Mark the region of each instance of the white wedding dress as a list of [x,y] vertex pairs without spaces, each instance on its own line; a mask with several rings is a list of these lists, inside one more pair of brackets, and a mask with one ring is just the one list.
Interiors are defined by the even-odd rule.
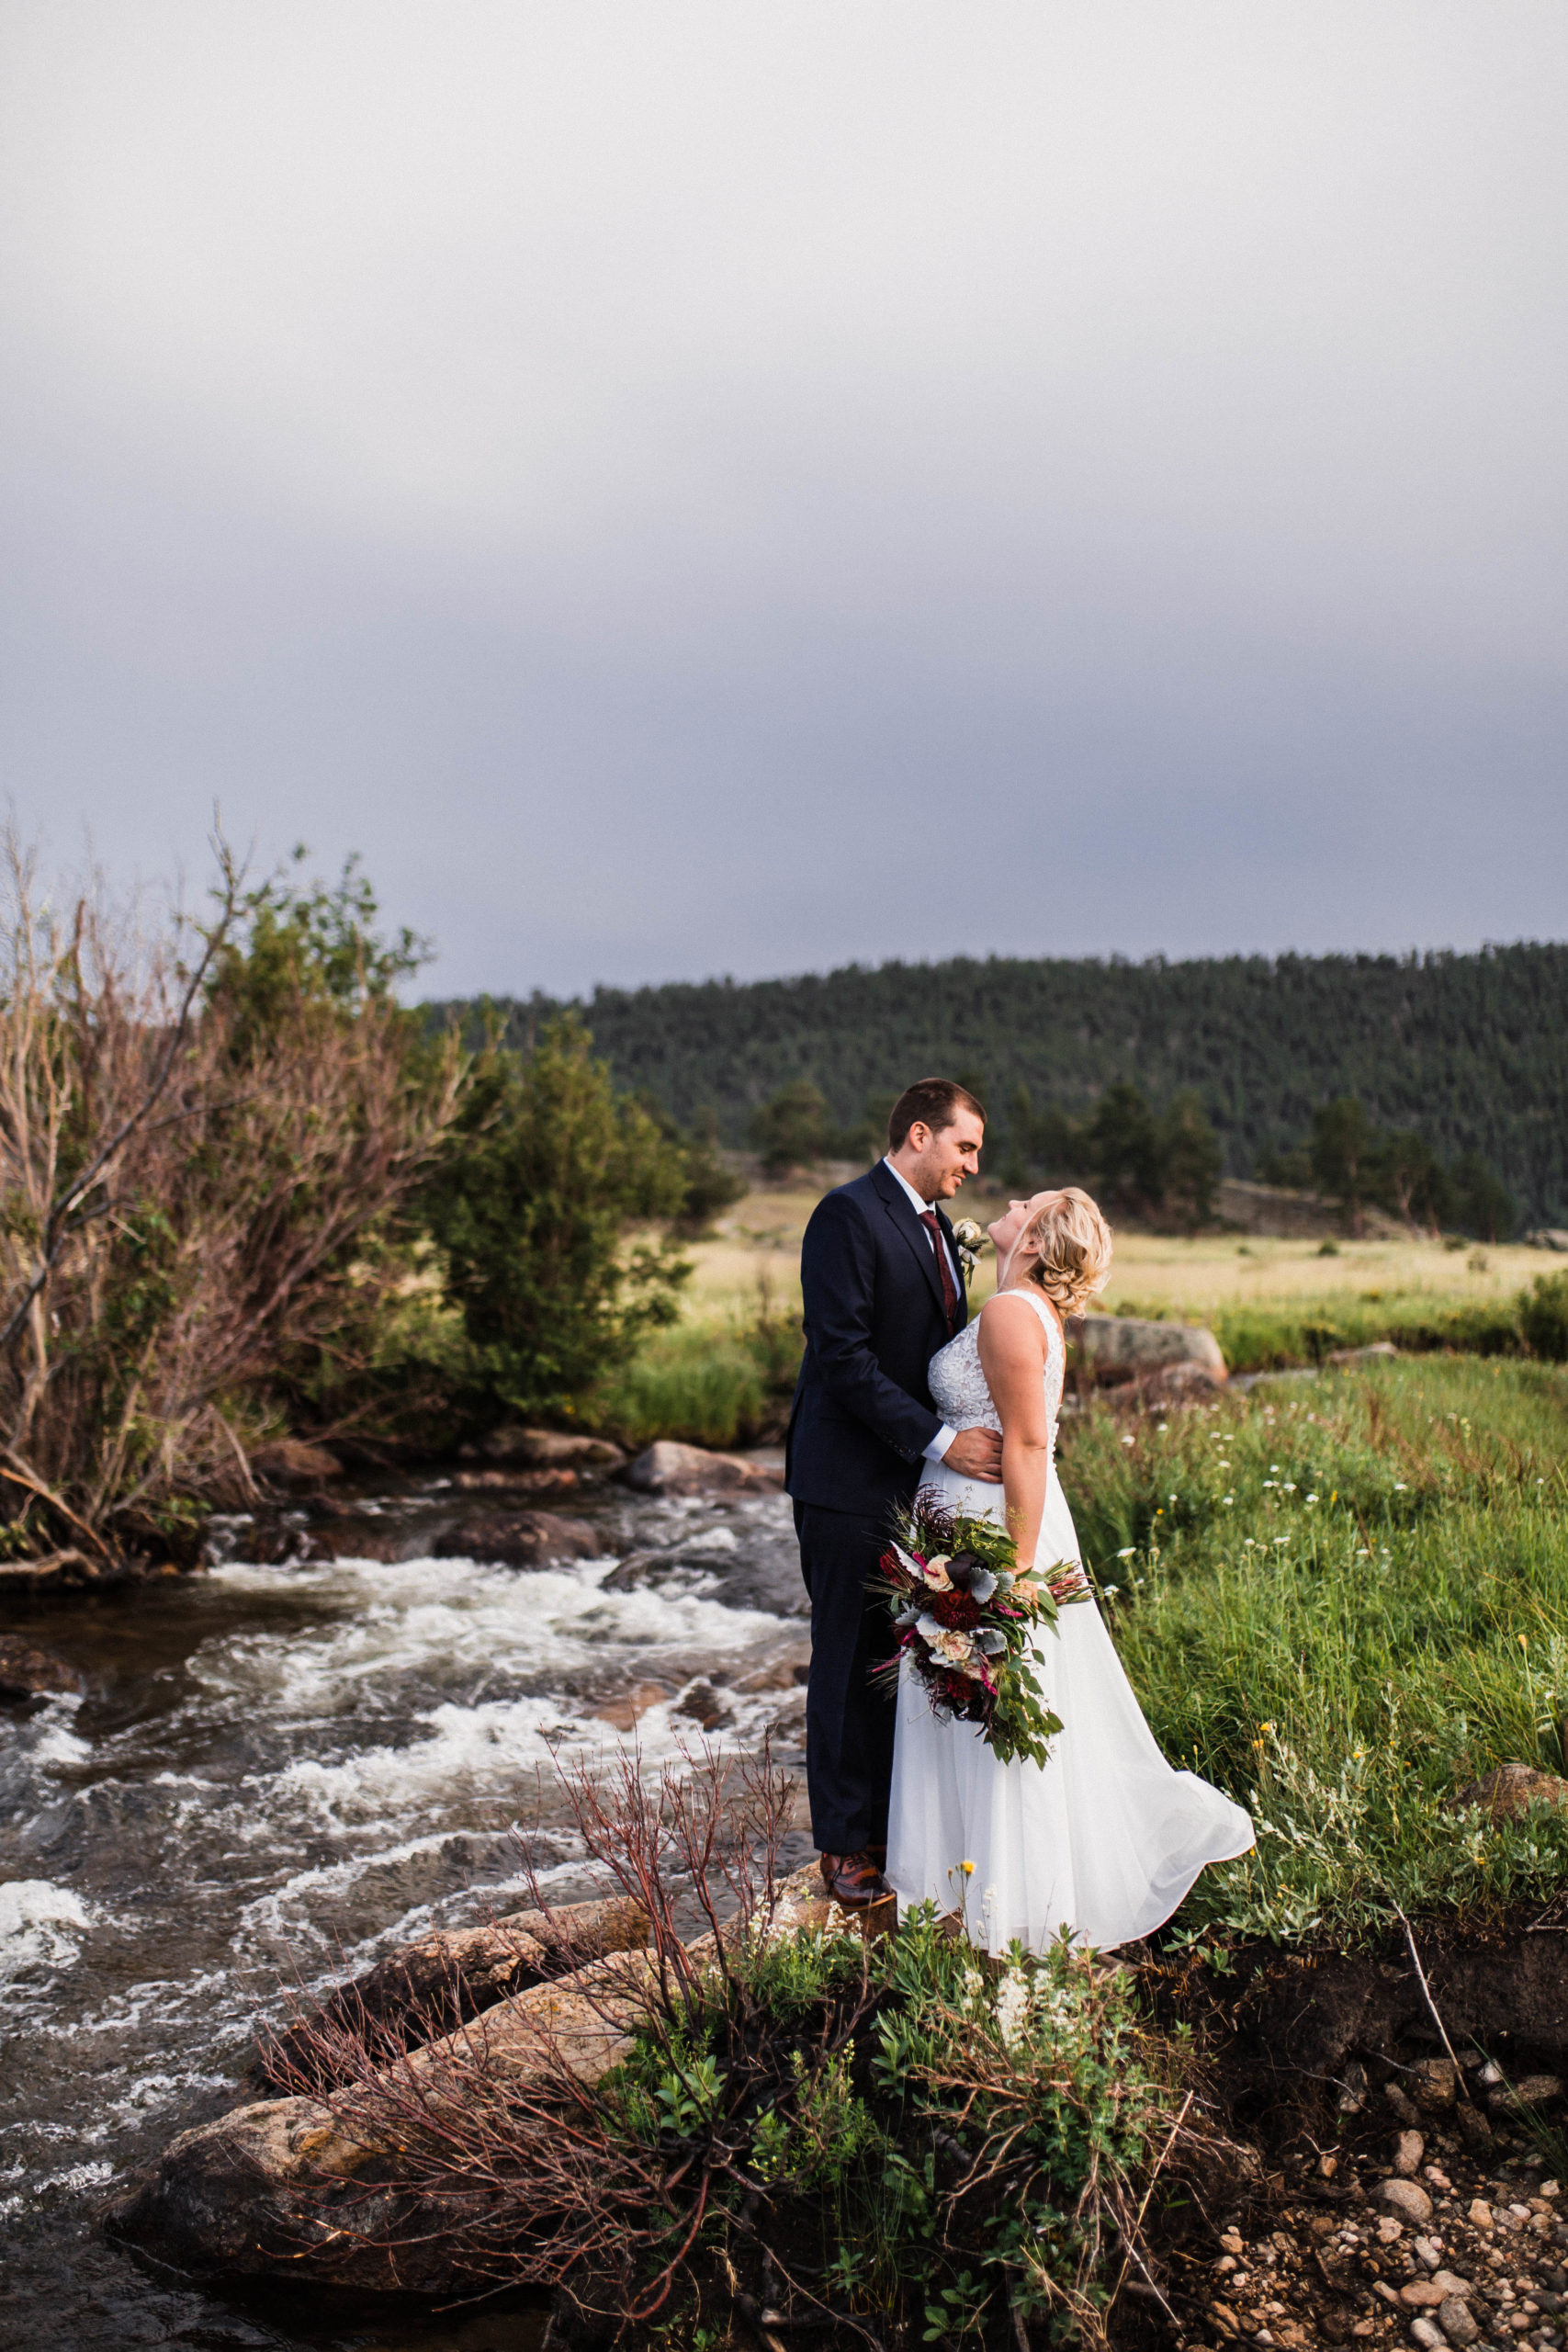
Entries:
[[[972,1941],[998,1955],[1015,1939],[1038,1953],[1066,1926],[1077,1939],[1102,1950],[1145,1935],[1172,1916],[1206,1864],[1240,1856],[1254,1843],[1247,1813],[1195,1774],[1169,1767],[1149,1730],[1093,1600],[1063,1607],[1055,1629],[1042,1627],[1031,1647],[1043,1698],[1064,1722],[1045,1765],[998,1762],[976,1724],[936,1718],[924,1690],[907,1665],[899,1680],[886,1871],[902,1912],[929,1900],[943,1914],[962,1911]],[[978,1357],[979,1316],[932,1359],[929,1377],[933,1404],[949,1426],[1001,1428]],[[1052,1451],[1036,1566],[1081,1558],[1074,1524],[1055,1468],[1055,1440],[1066,1364],[1061,1330],[1048,1306],[1025,1288],[1015,1292],[1037,1310],[1048,1334],[1044,1378]],[[923,1481],[950,1509],[1003,1521],[1002,1488],[932,1464]]]

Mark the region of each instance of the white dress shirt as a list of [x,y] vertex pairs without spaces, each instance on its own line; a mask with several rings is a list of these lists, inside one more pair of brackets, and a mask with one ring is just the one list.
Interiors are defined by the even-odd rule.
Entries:
[[[885,1156],[883,1162],[906,1194],[918,1217],[922,1218],[932,1211],[933,1204],[921,1198],[897,1168]],[[924,1449],[924,1457],[937,1463],[944,1458],[957,1433],[950,1425],[943,1423]],[[963,1297],[964,1288],[961,1268],[953,1264],[950,1250],[948,1256],[958,1295]],[[922,1230],[934,1256],[939,1238],[932,1235],[930,1227],[922,1226]]]

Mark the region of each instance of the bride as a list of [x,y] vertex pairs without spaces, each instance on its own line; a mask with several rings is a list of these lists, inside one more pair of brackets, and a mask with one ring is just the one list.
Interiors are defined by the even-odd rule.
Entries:
[[[940,1720],[908,1667],[899,1683],[886,1876],[904,1910],[929,1900],[943,1914],[962,1913],[971,1940],[997,1954],[1016,1939],[1038,1952],[1065,1928],[1083,1942],[1104,1949],[1146,1935],[1174,1913],[1206,1864],[1240,1856],[1254,1843],[1248,1815],[1206,1781],[1168,1765],[1145,1722],[1093,1600],[1063,1607],[1055,1629],[1042,1626],[1031,1647],[1042,1697],[1064,1722],[1045,1765],[998,1761],[975,1724]],[[1015,1202],[988,1229],[998,1264],[998,1294],[931,1363],[929,1381],[935,1408],[952,1427],[983,1425],[1001,1432],[1003,1487],[965,1479],[939,1462],[926,1482],[948,1509],[1003,1520],[1016,1541],[1020,1569],[1081,1558],[1073,1522],[1053,1460],[1065,1368],[1064,1316],[1080,1312],[1109,1279],[1111,1236],[1097,1204],[1075,1187]]]

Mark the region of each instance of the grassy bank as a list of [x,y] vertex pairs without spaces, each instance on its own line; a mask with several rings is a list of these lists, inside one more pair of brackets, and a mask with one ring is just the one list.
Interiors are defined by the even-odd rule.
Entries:
[[[1522,1354],[1520,1299],[1559,1262],[1523,1248],[1455,1250],[1420,1237],[1333,1244],[1207,1235],[1190,1239],[1132,1233],[1118,1235],[1115,1271],[1102,1303],[1108,1311],[1202,1323],[1214,1330],[1233,1373],[1321,1364],[1333,1351],[1386,1340],[1413,1352],[1451,1351],[1486,1356]],[[625,1442],[640,1444],[660,1435],[723,1448],[778,1436],[799,1359],[799,1247],[819,1187],[795,1183],[753,1191],[690,1254],[694,1264],[677,1326],[650,1334],[637,1357],[585,1400],[585,1419]],[[974,1304],[990,1295],[995,1272],[987,1252],[976,1274]],[[997,1214],[998,1199],[964,1195],[961,1205],[980,1219]]]
[[1442,1904],[1483,1913],[1555,1892],[1568,1868],[1568,1818],[1544,1812],[1511,1827],[1452,1810],[1458,1789],[1507,1758],[1562,1772],[1568,1674],[1568,1373],[1535,1363],[1433,1359],[1322,1378],[1298,1396],[1269,1387],[1129,1432],[1100,1411],[1074,1430],[1063,1472],[1086,1551],[1104,1589],[1120,1651],[1163,1747],[1247,1804],[1259,1826],[1256,1855],[1204,1876],[1181,1916],[1185,1932],[1354,1939],[1404,1910]]

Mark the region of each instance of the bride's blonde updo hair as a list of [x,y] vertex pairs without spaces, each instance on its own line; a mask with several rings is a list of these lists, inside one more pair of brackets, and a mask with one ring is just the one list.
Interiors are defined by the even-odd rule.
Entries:
[[1065,1317],[1084,1313],[1090,1299],[1102,1291],[1110,1278],[1112,1252],[1112,1232],[1093,1198],[1075,1186],[1055,1193],[1024,1227],[1014,1247],[1010,1264],[1026,1279],[1037,1284]]

